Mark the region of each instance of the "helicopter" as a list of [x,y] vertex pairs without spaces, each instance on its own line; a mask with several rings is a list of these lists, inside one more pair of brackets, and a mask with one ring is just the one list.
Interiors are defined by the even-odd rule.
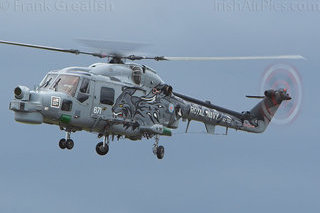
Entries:
[[187,122],[186,133],[192,120],[204,123],[207,134],[215,134],[215,126],[221,126],[226,128],[225,134],[228,134],[228,128],[253,133],[263,133],[268,126],[282,102],[291,99],[286,88],[266,90],[263,96],[246,96],[262,100],[250,110],[243,112],[238,112],[212,104],[210,101],[202,101],[173,91],[173,87],[165,83],[154,69],[144,65],[126,61],[148,60],[163,61],[194,61],[247,60],[296,59],[304,59],[299,55],[259,56],[247,57],[176,57],[158,56],[152,57],[132,54],[127,55],[122,52],[114,51],[110,53],[81,51],[76,49],[67,49],[7,41],[0,41],[0,44],[12,45],[73,54],[77,55],[82,54],[109,60],[104,63],[96,63],[86,67],[70,67],[48,72],[37,88],[32,90],[25,86],[17,86],[14,90],[14,99],[10,101],[9,109],[13,111],[17,122],[28,124],[44,124],[57,125],[67,135],[58,142],[59,148],[70,150],[74,147],[74,142],[71,138],[71,134],[82,130],[96,134],[103,140],[96,145],[96,153],[103,156],[108,153],[111,140],[125,138],[135,141],[143,138],[154,139],[153,154],[159,159],[164,159],[165,147],[159,144],[160,136],[172,136],[174,130],[178,128],[180,121]]

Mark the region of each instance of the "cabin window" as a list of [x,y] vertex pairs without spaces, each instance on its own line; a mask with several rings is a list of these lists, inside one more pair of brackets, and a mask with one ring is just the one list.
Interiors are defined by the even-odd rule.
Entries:
[[113,105],[114,103],[114,96],[115,92],[114,89],[105,87],[103,87],[101,88],[100,99],[100,103],[102,104]]

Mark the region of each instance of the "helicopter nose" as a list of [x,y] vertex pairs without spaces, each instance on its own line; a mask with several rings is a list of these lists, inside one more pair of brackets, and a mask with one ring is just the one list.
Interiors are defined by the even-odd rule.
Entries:
[[9,109],[15,112],[15,120],[22,123],[33,124],[41,124],[43,121],[43,116],[41,113],[42,107],[39,95],[25,86],[19,86],[14,89],[14,96],[15,98],[10,102]]

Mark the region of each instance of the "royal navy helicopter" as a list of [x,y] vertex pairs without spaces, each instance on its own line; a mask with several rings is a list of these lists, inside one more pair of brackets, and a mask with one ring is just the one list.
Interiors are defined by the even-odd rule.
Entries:
[[96,153],[103,156],[108,153],[110,140],[119,139],[123,137],[132,140],[150,139],[154,137],[153,153],[161,160],[164,156],[164,147],[158,143],[160,136],[172,136],[172,130],[177,129],[180,120],[188,122],[186,132],[192,120],[204,123],[207,133],[215,134],[215,126],[222,126],[226,128],[226,135],[229,128],[254,133],[261,133],[265,131],[282,102],[291,99],[286,89],[266,90],[263,96],[247,96],[251,98],[258,98],[263,99],[250,110],[243,112],[238,112],[214,105],[208,101],[203,101],[175,92],[171,86],[166,84],[153,69],[145,65],[133,63],[127,61],[145,60],[166,61],[200,61],[209,60],[213,61],[222,60],[259,60],[282,59],[304,59],[298,55],[290,55],[250,57],[171,57],[161,56],[151,57],[132,54],[126,55],[120,52],[105,53],[80,51],[75,49],[66,49],[6,41],[0,41],[3,44],[34,48],[65,53],[90,55],[95,57],[110,59],[105,63],[96,63],[86,67],[70,67],[55,71],[48,72],[37,88],[32,90],[25,86],[17,86],[14,90],[14,98],[10,103],[9,109],[14,111],[16,121],[28,124],[40,124],[45,123],[59,126],[61,130],[66,131],[66,136],[59,141],[59,148],[71,150],[75,145],[71,137],[71,133],[84,130],[96,134],[104,140],[96,145]]

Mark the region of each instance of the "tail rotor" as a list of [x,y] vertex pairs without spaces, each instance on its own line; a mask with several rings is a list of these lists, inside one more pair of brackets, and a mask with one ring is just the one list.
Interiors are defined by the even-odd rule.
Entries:
[[[281,105],[278,111],[272,121],[277,124],[287,124],[293,121],[299,113],[302,101],[302,86],[301,79],[297,70],[293,67],[289,65],[283,64],[278,64],[270,67],[266,70],[262,78],[261,87],[261,93],[267,90],[277,90],[283,88],[284,93],[290,93],[290,99],[285,100],[284,104]],[[290,100],[292,101],[286,101]]]

